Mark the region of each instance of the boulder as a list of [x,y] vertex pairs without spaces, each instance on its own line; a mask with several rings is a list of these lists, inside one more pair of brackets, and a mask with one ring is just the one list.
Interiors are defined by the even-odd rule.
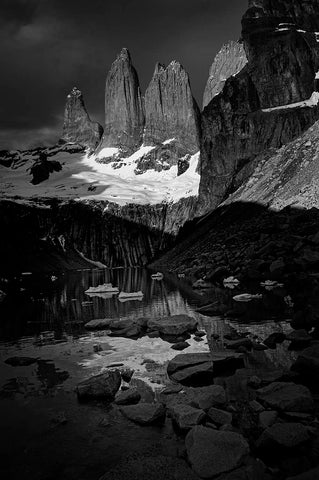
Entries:
[[197,475],[204,479],[208,479],[229,471],[241,466],[249,452],[249,448],[248,444],[242,435],[232,432],[217,431],[213,429],[200,426],[196,426],[187,434],[185,442],[189,462]]
[[180,314],[182,315],[177,315],[148,320],[147,326],[149,331],[159,331],[161,334],[166,335],[178,336],[188,332],[192,332],[196,330],[197,326],[197,321],[192,317],[186,315]]
[[129,405],[136,404],[140,401],[141,397],[140,393],[138,392],[136,388],[128,388],[130,389],[120,392],[118,392],[115,398],[115,403],[118,405]]
[[37,362],[39,360],[36,358],[30,357],[16,356],[15,357],[11,357],[5,360],[5,363],[11,366],[15,367],[20,366],[28,366],[33,364]]
[[192,388],[184,387],[183,390],[175,388],[175,389],[170,388],[169,393],[169,397],[162,397],[166,389],[161,394],[160,401],[168,406],[175,405],[181,405],[179,404],[187,405],[206,411],[212,407],[220,407],[225,405],[227,401],[226,397],[226,393],[223,387],[218,385],[210,385],[208,386]]
[[208,411],[208,416],[211,421],[218,426],[221,426],[227,424],[231,424],[232,422],[232,414],[229,412],[215,408],[210,408]]
[[139,403],[138,405],[127,406],[119,407],[124,416],[136,423],[143,425],[149,425],[161,422],[165,419],[165,415],[166,411],[162,404],[152,403]]
[[78,384],[76,389],[79,400],[83,400],[102,399],[108,401],[112,401],[121,384],[121,373],[117,370],[111,370],[106,372],[89,378],[85,380]]
[[309,440],[311,436],[307,427],[299,423],[277,423],[269,427],[265,430],[259,438],[257,442],[257,448],[260,449],[271,450],[275,450],[279,447],[291,448],[296,447],[301,444]]
[[170,347],[175,350],[181,351],[189,347],[190,345],[189,343],[185,341],[186,342],[182,341],[184,342],[179,342],[175,344],[174,344]]
[[270,408],[282,411],[297,412],[305,412],[312,411],[314,404],[312,396],[308,388],[304,386],[292,383],[278,382],[274,382],[269,385],[256,391],[258,400]]
[[319,343],[316,343],[301,352],[297,358],[296,362],[293,364],[292,369],[306,375],[319,375]]
[[169,415],[181,430],[188,430],[197,425],[201,424],[205,417],[205,411],[201,410],[188,405],[180,404],[176,404],[169,407],[168,410]]
[[275,349],[277,344],[278,344],[282,343],[285,339],[286,337],[284,333],[280,332],[275,332],[271,334],[262,342],[268,347],[272,349]]

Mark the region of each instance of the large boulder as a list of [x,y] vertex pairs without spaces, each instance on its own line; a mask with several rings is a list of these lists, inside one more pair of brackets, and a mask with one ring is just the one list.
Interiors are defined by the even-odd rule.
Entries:
[[269,385],[261,389],[257,390],[257,398],[268,407],[281,411],[294,412],[308,412],[313,410],[314,405],[313,398],[308,388],[304,386],[292,383],[278,382],[274,382]]
[[153,319],[150,319],[147,324],[148,330],[153,331],[157,331],[165,335],[169,335],[176,336],[181,335],[188,332],[192,332],[196,330],[197,326],[197,321],[192,317],[183,314]]
[[265,430],[259,438],[257,442],[257,448],[264,450],[275,450],[279,447],[290,448],[296,447],[301,444],[309,440],[311,436],[308,428],[300,423],[276,423],[270,427]]
[[243,357],[241,354],[224,352],[216,352],[213,355],[207,352],[201,352],[199,353],[179,354],[168,363],[167,372],[171,379],[180,383],[187,385],[194,383],[213,383],[213,373],[219,374],[230,368],[234,368],[243,366]]
[[217,431],[212,429],[201,426],[195,426],[188,434],[185,441],[187,451],[188,459],[193,469],[197,475],[204,479],[210,479],[225,472],[230,471],[240,466],[244,461],[249,452],[249,446],[242,435],[232,432]]
[[106,372],[89,378],[83,381],[77,385],[76,391],[79,399],[83,400],[102,399],[108,401],[112,401],[121,384],[121,373],[117,370],[111,370]]
[[307,375],[318,375],[319,371],[319,343],[317,343],[302,351],[297,358],[296,362],[293,364],[292,369],[298,371],[303,374]]
[[162,404],[154,403],[142,403],[142,402],[136,405],[127,406],[119,407],[124,416],[136,423],[143,425],[150,425],[156,423],[162,422],[164,420],[166,412],[164,407]]

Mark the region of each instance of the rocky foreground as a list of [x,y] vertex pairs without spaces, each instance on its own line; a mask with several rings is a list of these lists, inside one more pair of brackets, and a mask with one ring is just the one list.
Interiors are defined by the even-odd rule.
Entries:
[[[124,365],[107,368],[101,373],[78,384],[76,392],[80,402],[98,400],[118,411],[128,420],[144,428],[156,427],[165,430],[170,424],[178,438],[184,438],[184,448],[178,450],[177,458],[141,454],[123,459],[116,467],[110,470],[101,478],[156,479],[214,479],[225,480],[246,479],[303,480],[316,479],[319,473],[318,463],[319,427],[317,418],[319,406],[318,399],[318,386],[313,382],[319,372],[319,344],[312,328],[293,330],[288,334],[272,335],[260,343],[236,332],[227,338],[227,350],[216,352],[212,347],[218,336],[207,337],[210,350],[196,353],[179,353],[167,363],[167,384],[155,397],[145,400],[142,382],[134,382],[134,371]],[[191,332],[201,341],[202,332],[198,331],[196,319],[184,315],[165,318],[129,320],[95,320],[88,323],[85,328],[96,330],[109,329],[111,335],[125,336],[136,338],[140,335],[159,336],[169,339],[173,348],[182,342],[186,344]],[[258,350],[273,348],[284,341],[290,343],[290,348],[297,350],[297,358],[291,369],[266,371],[261,368],[255,355]],[[149,369],[155,368],[151,360],[145,360]]]

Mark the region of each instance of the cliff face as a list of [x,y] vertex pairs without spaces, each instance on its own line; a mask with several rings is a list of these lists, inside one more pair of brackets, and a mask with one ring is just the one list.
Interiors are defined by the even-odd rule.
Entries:
[[131,57],[127,49],[124,48],[112,65],[106,79],[105,100],[105,121],[104,134],[101,148],[108,147],[116,147],[121,148],[125,151],[131,152],[138,148],[142,143],[142,139],[144,126],[144,111],[142,98],[140,90],[138,77],[135,69],[132,64]]
[[209,73],[209,77],[205,89],[203,99],[203,109],[208,105],[213,98],[221,92],[227,79],[232,76],[238,74],[247,63],[247,59],[243,44],[239,42],[231,41],[223,46],[216,56],[213,63],[210,68]]
[[249,8],[243,19],[243,40],[248,62],[239,74],[227,80],[221,93],[212,99],[203,112],[202,119],[201,174],[200,196],[202,213],[217,206],[234,187],[235,177],[243,166],[250,162],[260,153],[271,147],[278,148],[297,137],[317,120],[319,114],[317,105],[318,97],[312,94],[316,87],[316,73],[319,69],[319,44],[317,40],[316,30],[307,30],[317,28],[319,6],[316,1],[261,1],[251,2]]
[[198,115],[198,108],[192,95],[189,78],[187,73],[179,62],[172,61],[167,68],[157,63],[153,77],[145,93],[145,112],[146,116],[144,142],[147,145],[156,145],[171,139],[175,139],[175,143],[185,149],[185,153],[195,154],[199,148]]
[[103,133],[103,129],[99,123],[91,121],[86,109],[81,91],[74,87],[73,89],[67,97],[64,115],[63,133],[62,134],[61,141],[66,143],[70,142],[75,143],[94,149],[100,141]]

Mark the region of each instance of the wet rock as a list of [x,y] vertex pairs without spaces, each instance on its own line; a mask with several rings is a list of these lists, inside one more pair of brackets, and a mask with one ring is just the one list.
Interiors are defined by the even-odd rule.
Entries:
[[119,370],[112,370],[89,378],[78,384],[76,389],[79,400],[103,399],[107,401],[113,401],[114,397],[116,393],[119,389],[121,384],[121,376]]
[[112,321],[111,319],[94,319],[84,325],[85,328],[89,330],[100,330],[107,329],[109,328]]
[[277,420],[278,416],[278,412],[274,411],[261,411],[263,412],[259,413],[259,426],[263,429],[265,429],[273,425]]
[[210,408],[208,411],[208,416],[213,423],[219,426],[232,423],[232,414],[229,412],[215,408]]
[[301,373],[306,376],[313,375],[318,375],[319,371],[319,343],[316,343],[301,352],[297,358],[296,362],[293,364],[292,369],[296,371]]
[[187,451],[188,459],[195,473],[202,478],[211,478],[239,467],[244,461],[249,452],[249,448],[248,444],[242,435],[236,433],[219,431],[201,426],[196,426],[187,434],[185,442]]
[[140,404],[130,406],[126,406],[120,407],[121,412],[129,419],[141,425],[149,425],[161,422],[164,420],[166,412],[162,404],[150,403],[138,403]]
[[205,418],[205,411],[201,410],[188,405],[180,404],[176,404],[168,407],[168,412],[170,416],[181,430],[188,430],[197,425],[201,424]]
[[128,388],[130,389],[120,392],[117,393],[115,399],[115,403],[118,405],[131,405],[136,404],[140,401],[141,397],[140,393],[138,392],[136,388]]
[[179,342],[171,346],[172,349],[181,351],[189,347],[190,345],[189,343],[185,341],[186,342],[182,341],[184,342]]
[[169,385],[160,392],[161,394],[166,395],[170,395],[178,393],[182,390],[183,390],[183,386],[181,385]]
[[243,355],[236,353],[220,352],[216,352],[212,355],[209,353],[204,353],[181,354],[173,358],[168,364],[167,371],[170,378],[175,381],[186,385],[199,384],[205,385],[213,383],[213,374],[220,374],[237,368],[243,366]]
[[196,330],[197,326],[197,320],[184,314],[167,317],[160,318],[154,319],[150,319],[147,324],[148,330],[152,331],[153,330],[159,331],[161,334],[168,335],[176,336],[181,335],[187,332],[191,332]]
[[11,357],[5,360],[5,363],[11,366],[17,367],[18,366],[28,366],[33,364],[37,362],[39,360],[38,359],[30,357],[21,357],[15,356],[17,357]]
[[180,480],[199,480],[199,478],[189,467],[184,460],[171,456],[148,456],[142,455],[137,457],[121,458],[119,464],[110,470],[98,480]]
[[271,450],[275,450],[279,447],[292,448],[297,446],[309,440],[311,436],[308,428],[303,425],[299,423],[277,423],[268,428],[264,431],[260,437],[257,442],[257,448],[262,450],[264,449],[268,451]]
[[312,410],[314,405],[313,399],[311,393],[306,387],[292,383],[279,382],[275,382],[257,391],[257,399],[269,407],[278,410],[296,412],[307,412]]

